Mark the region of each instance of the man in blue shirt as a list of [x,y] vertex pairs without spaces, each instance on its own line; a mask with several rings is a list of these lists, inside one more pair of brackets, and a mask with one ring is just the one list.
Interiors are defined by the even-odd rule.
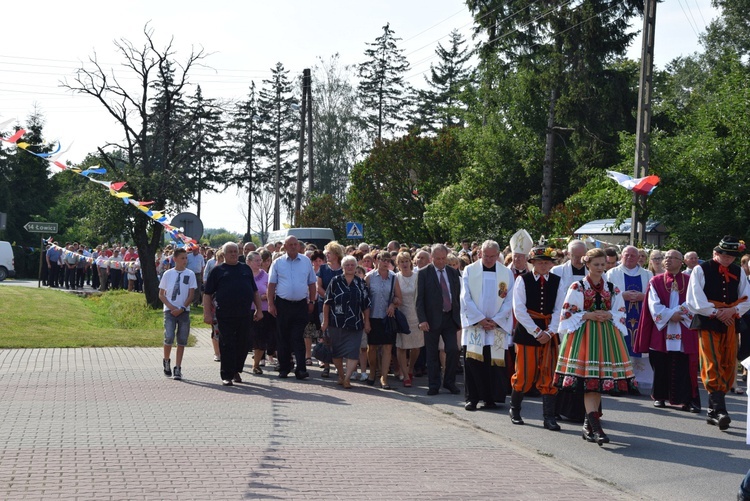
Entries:
[[189,248],[188,251],[187,269],[190,269],[195,274],[197,283],[197,292],[193,301],[193,306],[198,306],[201,302],[201,293],[203,282],[203,273],[205,265],[205,261],[204,257],[201,253],[200,247],[196,244]]
[[49,274],[48,283],[49,287],[58,287],[58,280],[60,268],[58,262],[62,252],[60,248],[54,243],[52,243],[46,253],[46,259],[48,266]]
[[313,312],[316,294],[317,278],[309,258],[299,252],[299,243],[296,237],[290,235],[283,244],[287,254],[275,260],[271,266],[267,293],[268,301],[268,312],[277,318],[277,348],[279,364],[279,378],[286,378],[291,370],[290,355],[294,354],[296,363],[295,376],[301,380],[309,377],[305,364],[305,347],[303,335],[309,316]]

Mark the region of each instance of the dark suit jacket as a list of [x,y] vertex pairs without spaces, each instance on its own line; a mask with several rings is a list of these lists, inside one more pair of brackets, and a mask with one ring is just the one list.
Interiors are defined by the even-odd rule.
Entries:
[[[424,268],[420,269],[417,274],[417,286],[416,309],[418,321],[428,323],[431,331],[439,330],[442,326],[443,320],[443,310],[442,305],[443,301],[442,292],[436,269],[432,263]],[[452,302],[452,317],[457,330],[460,326],[460,279],[458,271],[451,267],[445,266]]]

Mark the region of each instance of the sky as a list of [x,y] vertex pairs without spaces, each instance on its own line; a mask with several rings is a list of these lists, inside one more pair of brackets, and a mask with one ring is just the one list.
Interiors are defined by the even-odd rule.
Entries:
[[[112,41],[124,38],[139,46],[145,42],[143,31],[146,24],[153,30],[157,47],[165,47],[171,40],[178,60],[185,60],[192,50],[204,50],[209,56],[191,74],[191,82],[201,85],[204,97],[225,100],[244,99],[252,79],[259,88],[263,79],[270,76],[270,68],[281,61],[292,77],[315,65],[319,57],[327,60],[338,52],[342,63],[355,65],[363,61],[366,44],[382,34],[384,24],[390,23],[412,68],[405,77],[413,86],[421,86],[431,63],[437,61],[434,52],[439,41],[447,46],[449,33],[456,28],[470,41],[473,22],[463,0],[232,0],[210,3],[191,0],[132,0],[120,3],[83,0],[68,3],[39,0],[32,5],[37,15],[4,16],[0,54],[0,123],[13,117],[23,124],[35,108],[44,115],[46,140],[61,142],[63,149],[71,147],[63,160],[77,163],[103,143],[120,141],[123,132],[94,98],[74,94],[60,87],[62,80],[72,82],[76,70],[96,53],[97,60],[116,75],[127,76]],[[662,69],[673,58],[699,51],[698,36],[718,13],[707,0],[666,0],[657,6],[655,64]],[[223,194],[203,194],[202,215],[205,229],[223,227],[242,234],[247,226],[242,212],[245,203],[232,187]],[[632,60],[640,57],[640,35],[627,54]],[[636,18],[633,29],[640,30],[642,21]]]

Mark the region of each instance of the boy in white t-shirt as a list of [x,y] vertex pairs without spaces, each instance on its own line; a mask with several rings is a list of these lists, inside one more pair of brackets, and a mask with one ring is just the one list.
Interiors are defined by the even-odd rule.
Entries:
[[[184,349],[187,344],[190,330],[190,320],[189,313],[191,304],[197,288],[197,283],[194,272],[187,268],[187,252],[183,247],[175,250],[173,257],[176,266],[164,272],[159,285],[159,298],[164,304],[164,351],[163,368],[165,376],[178,380],[182,379],[181,365]],[[174,377],[170,368],[170,355],[176,333],[177,343],[176,363],[174,367]]]

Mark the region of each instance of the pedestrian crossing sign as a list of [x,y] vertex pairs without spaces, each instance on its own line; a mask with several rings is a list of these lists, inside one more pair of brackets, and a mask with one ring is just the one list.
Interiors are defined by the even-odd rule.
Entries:
[[349,239],[360,239],[364,238],[363,233],[363,227],[362,223],[354,222],[346,222],[346,237]]

